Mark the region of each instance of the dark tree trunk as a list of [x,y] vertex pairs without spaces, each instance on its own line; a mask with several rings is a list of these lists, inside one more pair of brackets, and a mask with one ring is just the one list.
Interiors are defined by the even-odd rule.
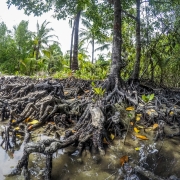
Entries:
[[94,38],[93,36],[92,43],[92,65],[94,62]]
[[164,80],[164,70],[161,66],[161,68],[160,81],[160,85],[161,87],[164,83],[163,78]]
[[152,58],[150,56],[150,65],[151,77],[150,78],[153,83],[154,80],[154,66]]
[[80,10],[77,14],[76,19],[75,17],[75,22],[74,37],[74,44],[73,57],[71,65],[71,70],[77,70],[79,69],[78,64],[78,46],[79,32],[79,23],[81,11]]
[[137,12],[136,21],[136,60],[134,66],[133,74],[132,75],[132,79],[137,79],[139,78],[140,66],[141,50],[141,41],[140,37],[141,39],[140,34],[140,0],[136,0],[136,8]]
[[110,70],[109,79],[110,85],[110,89],[113,89],[114,87],[115,82],[115,78],[118,78],[119,82],[120,80],[120,71],[123,67],[123,63],[121,57],[122,38],[121,31],[121,1],[119,0],[114,0],[114,17],[113,38],[112,55],[112,60]]
[[41,43],[42,42],[38,41],[38,44],[36,48],[36,60],[40,59],[39,58],[39,54]]
[[74,35],[75,23],[75,19],[73,25],[72,29],[71,40],[70,53],[70,70],[71,68],[72,63],[72,59],[73,45],[73,39]]

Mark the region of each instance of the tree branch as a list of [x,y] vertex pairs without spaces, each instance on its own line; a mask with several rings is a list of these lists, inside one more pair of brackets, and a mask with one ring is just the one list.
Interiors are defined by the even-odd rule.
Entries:
[[123,10],[121,11],[128,16],[136,21],[137,21],[137,18],[134,16]]

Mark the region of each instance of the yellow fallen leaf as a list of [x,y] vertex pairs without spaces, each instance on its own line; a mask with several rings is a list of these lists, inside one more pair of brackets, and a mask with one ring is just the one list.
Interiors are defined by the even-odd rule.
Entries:
[[170,111],[169,115],[172,116],[173,116],[174,112],[172,111]]
[[158,113],[153,109],[149,109],[145,112],[149,115],[151,115],[153,113]]
[[39,123],[39,121],[37,120],[32,120],[32,121],[27,124],[29,125],[33,125]]
[[134,126],[134,131],[137,133],[141,132],[139,131],[141,130],[139,130],[135,127]]
[[120,165],[123,166],[124,164],[124,163],[128,162],[128,156],[124,155],[126,156],[122,156],[120,159]]
[[115,137],[113,134],[110,134],[110,138],[113,140]]
[[158,125],[159,124],[155,123],[152,128],[153,130],[157,129]]
[[135,109],[133,106],[129,106],[131,107],[127,107],[126,110],[127,111],[131,111]]
[[12,122],[13,123],[17,121],[13,119]]
[[129,124],[133,126],[135,124],[133,122],[129,122],[131,123]]
[[145,127],[138,125],[137,126],[138,128],[142,129],[146,128]]
[[136,116],[136,121],[138,121],[142,119],[138,116]]
[[17,134],[16,136],[19,138],[22,138],[22,136]]
[[138,151],[142,148],[140,147],[136,147],[135,150]]
[[13,129],[15,130],[19,130],[21,128],[17,127],[15,128]]
[[136,114],[136,116],[141,117],[142,117],[142,114]]
[[144,140],[148,140],[148,138],[146,136],[135,134],[136,137],[141,139]]

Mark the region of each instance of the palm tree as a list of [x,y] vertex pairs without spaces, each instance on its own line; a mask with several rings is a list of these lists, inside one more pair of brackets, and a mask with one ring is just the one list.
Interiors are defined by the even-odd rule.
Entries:
[[44,61],[44,60],[46,61],[48,73],[51,74],[57,71],[60,71],[61,70],[63,66],[62,62],[61,62],[63,58],[63,54],[60,47],[57,43],[55,43],[51,45],[47,48],[49,49],[43,50],[44,57],[41,59],[40,60]]
[[93,64],[94,60],[94,52],[96,51],[95,48],[95,44],[104,44],[104,45],[98,48],[97,50],[101,50],[108,49],[108,48],[110,44],[108,42],[106,45],[105,43],[108,39],[107,35],[100,31],[100,29],[95,27],[93,23],[92,23],[86,19],[82,19],[82,23],[86,28],[87,29],[82,28],[79,35],[81,39],[81,41],[87,41],[88,45],[91,44],[92,48],[92,54],[91,56],[92,60],[91,60]]
[[30,50],[32,46],[32,32],[28,30],[28,26],[29,22],[27,21],[22,20],[19,24],[18,26],[13,26],[14,30],[14,38],[17,48],[18,54],[17,52],[18,62],[18,70],[20,70],[20,63],[22,63],[25,59],[29,57]]
[[33,57],[35,53],[36,57],[36,61],[39,57],[40,51],[45,48],[46,45],[47,47],[49,42],[54,42],[58,43],[57,41],[51,40],[49,39],[51,38],[55,38],[53,37],[59,38],[55,35],[49,35],[50,32],[55,30],[52,28],[47,28],[47,25],[51,22],[47,22],[46,20],[42,23],[41,27],[37,21],[37,32],[32,36],[34,36],[34,40],[33,55]]

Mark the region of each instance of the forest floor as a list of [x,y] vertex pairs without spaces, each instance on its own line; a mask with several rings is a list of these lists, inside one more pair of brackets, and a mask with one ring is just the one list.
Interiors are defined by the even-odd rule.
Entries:
[[[180,143],[178,113],[179,106],[177,102],[175,111],[172,107],[166,106],[172,110],[170,110],[171,114],[170,118],[175,118],[170,123],[166,113],[166,119],[163,119],[162,114],[159,118],[159,111],[155,108],[153,103],[149,104],[151,112],[154,112],[154,108],[158,114],[157,118],[153,116],[153,121],[148,122],[148,126],[145,122],[147,117],[137,119],[137,107],[127,104],[127,102],[122,102],[124,109],[120,111],[121,113],[120,118],[124,120],[127,124],[126,131],[123,130],[121,136],[117,136],[112,127],[108,129],[110,125],[105,126],[109,136],[110,142],[105,138],[102,138],[105,155],[100,155],[100,153],[94,154],[89,151],[83,151],[80,156],[76,143],[63,148],[58,149],[53,155],[52,168],[52,180],[77,180],[81,179],[108,180],[117,180],[124,179],[128,180],[135,179],[145,180],[151,179],[178,180],[180,177],[180,173],[179,169],[180,165]],[[9,140],[11,148],[6,149],[7,141],[0,147],[0,179],[11,180],[17,179],[18,180],[24,179],[23,170],[21,174],[12,176],[10,175],[12,171],[17,165],[19,160],[21,160],[26,144],[24,141],[24,134],[20,132],[16,134],[16,143],[11,142],[12,140],[13,129],[17,128],[19,124],[28,122],[22,121],[20,123],[13,126],[12,127]],[[40,91],[45,90],[46,92],[43,96],[39,96],[39,99],[35,103],[37,108],[39,103],[43,98],[48,96],[53,90],[49,86],[47,90],[44,83],[41,89],[31,89],[25,93],[23,92],[17,96],[18,92],[32,83],[39,85],[46,82],[43,80],[35,80],[19,78],[14,79],[12,78],[1,79],[1,95],[0,99],[3,101],[8,100],[8,108],[15,106],[14,102],[26,101],[26,96],[31,97],[30,94],[34,91]],[[64,138],[66,129],[73,130],[85,110],[83,108],[82,111],[78,116],[68,116],[73,123],[69,123],[68,127],[63,125],[62,121],[58,126],[60,128],[49,130],[47,127],[49,123],[54,123],[51,118],[47,120],[40,127],[30,128],[31,137],[28,142],[31,143],[54,138],[56,133],[60,134],[60,139]],[[53,84],[53,80],[51,80],[53,85],[54,87],[59,83],[63,84],[64,90],[65,100],[69,102],[73,102],[80,98],[83,103],[86,98],[92,95],[91,93],[90,81],[86,84],[80,80],[75,81],[74,84],[68,80],[58,81]],[[30,179],[35,180],[40,179],[44,179],[44,175],[46,170],[46,156],[42,153],[32,152],[29,157],[28,171],[30,172]],[[9,127],[9,118],[0,122],[0,131],[4,132],[7,127]],[[158,119],[164,121],[163,130],[163,137],[155,139],[155,138],[160,130]],[[38,113],[33,113],[28,116],[32,120],[28,120],[32,125],[36,125],[37,122],[36,118]],[[21,85],[25,85],[17,90],[7,89],[9,84],[13,84],[13,87],[17,87]],[[25,105],[21,112],[17,113],[18,116],[24,115]],[[0,140],[0,144],[6,136],[1,133]],[[82,88],[76,89],[78,82]],[[1,109],[5,106],[2,101]],[[52,101],[47,104],[53,106]],[[57,92],[61,92],[56,89],[56,93],[60,96]],[[167,102],[170,102],[166,95]],[[60,111],[56,111],[56,116]],[[178,136],[172,136],[172,134],[176,134]],[[18,118],[11,117],[13,120]],[[40,111],[43,109],[40,105]],[[100,82],[96,82],[97,86]],[[44,111],[44,115],[48,112]],[[27,116],[23,118],[27,120]],[[113,116],[110,114],[106,116]]]

